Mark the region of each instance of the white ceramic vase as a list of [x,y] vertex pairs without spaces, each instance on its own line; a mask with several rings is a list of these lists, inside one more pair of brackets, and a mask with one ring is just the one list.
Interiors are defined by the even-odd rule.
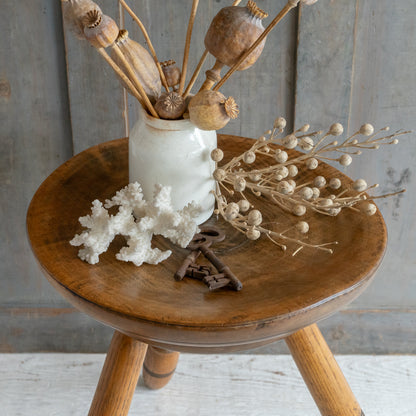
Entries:
[[155,184],[172,187],[172,206],[177,210],[181,209],[189,203],[194,201],[201,206],[201,212],[196,220],[198,224],[202,224],[213,214],[215,199],[211,192],[215,187],[215,182],[212,176],[215,164],[210,157],[211,151],[217,147],[217,136],[215,131],[204,131],[197,128],[187,119],[179,120],[167,120],[157,119],[147,114],[144,110],[140,109],[139,118],[131,130],[129,140],[129,181],[141,183],[145,200],[152,200]]

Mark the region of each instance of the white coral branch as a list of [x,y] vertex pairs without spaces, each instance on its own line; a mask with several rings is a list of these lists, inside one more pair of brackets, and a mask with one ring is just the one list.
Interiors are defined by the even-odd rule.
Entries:
[[89,229],[88,230],[76,235],[70,242],[71,245],[77,246],[84,245],[84,248],[79,251],[79,257],[83,260],[91,264],[96,264],[99,260],[99,255],[106,251],[116,234],[116,230],[114,217],[110,217],[107,210],[105,209],[100,201],[94,200],[92,204],[92,213],[93,214],[78,218],[81,225]]
[[156,264],[168,258],[171,254],[171,250],[161,251],[160,249],[151,247],[152,233],[150,232],[140,232],[136,231],[131,233],[131,235],[127,241],[128,246],[122,248],[116,257],[119,260],[128,262],[129,261],[133,262],[137,266],[141,266],[145,262],[149,264]]
[[[182,247],[186,247],[198,229],[195,219],[200,211],[200,207],[193,202],[177,212],[173,208],[171,198],[171,188],[156,185],[153,200],[149,202],[144,200],[141,187],[137,182],[130,184],[116,193],[114,197],[106,201],[104,207],[99,200],[93,201],[92,214],[79,218],[80,224],[88,229],[77,235],[69,242],[75,246],[84,246],[78,253],[79,257],[91,264],[96,264],[99,260],[99,255],[106,251],[116,235],[124,235],[127,239],[127,247],[123,247],[115,257],[122,261],[132,261],[137,267],[145,262],[151,264],[157,264],[170,256],[171,251],[162,251],[157,248],[152,248],[151,243],[153,235],[161,235]],[[117,214],[111,216],[107,210],[115,206],[119,207]]]

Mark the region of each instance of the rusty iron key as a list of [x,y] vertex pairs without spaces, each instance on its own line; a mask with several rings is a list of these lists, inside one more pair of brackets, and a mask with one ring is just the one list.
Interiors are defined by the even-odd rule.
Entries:
[[[231,269],[220,260],[210,248],[210,244],[218,238],[218,235],[213,237],[210,230],[196,234],[191,242],[187,247],[193,251],[198,249],[211,263],[218,271],[220,274],[224,274],[226,278],[230,279],[230,284],[234,289],[238,291],[242,289],[242,284],[236,276],[232,273]],[[215,230],[216,234],[220,231]]]
[[[217,242],[223,241],[226,235],[215,227],[201,227],[200,232],[196,234],[193,238],[192,242],[202,241],[205,243],[210,242],[210,244]],[[187,247],[191,249],[191,252],[185,259],[179,268],[176,272],[174,276],[177,281],[179,281],[183,279],[189,266],[194,263],[200,254],[199,245],[196,245],[194,249],[189,246]]]

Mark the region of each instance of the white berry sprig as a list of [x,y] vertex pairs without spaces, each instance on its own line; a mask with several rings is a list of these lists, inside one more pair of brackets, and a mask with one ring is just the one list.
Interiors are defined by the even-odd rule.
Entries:
[[[224,155],[221,149],[215,149],[211,154],[211,158],[218,164],[213,175],[217,183],[216,199],[217,203],[217,213],[251,240],[256,240],[263,234],[282,248],[286,249],[285,241],[292,241],[299,246],[294,254],[304,247],[311,247],[332,252],[327,243],[323,244],[312,244],[287,235],[288,231],[305,234],[309,231],[309,223],[301,221],[291,229],[280,232],[273,231],[262,226],[262,215],[246,197],[247,192],[257,197],[264,196],[273,204],[296,216],[302,217],[308,210],[330,216],[337,216],[345,207],[373,216],[378,208],[369,201],[398,194],[405,190],[379,196],[368,196],[368,191],[377,188],[378,184],[369,186],[364,179],[357,179],[351,184],[344,185],[338,177],[326,178],[318,174],[308,182],[300,182],[299,173],[305,170],[314,171],[319,165],[320,161],[334,161],[345,167],[351,164],[353,156],[360,155],[365,149],[378,149],[380,146],[398,144],[398,136],[409,133],[408,131],[398,131],[389,135],[382,135],[390,129],[386,127],[375,132],[374,127],[370,124],[365,124],[355,133],[341,141],[333,138],[343,135],[343,126],[339,123],[332,124],[327,132],[317,131],[308,133],[310,126],[306,124],[289,135],[282,135],[287,124],[284,118],[280,117],[275,120],[273,129],[266,132],[254,142],[250,149],[237,156],[222,166],[218,166]],[[267,162],[262,168],[251,168],[252,163],[260,159]],[[298,146],[303,152],[294,156],[284,149],[294,149]],[[228,202],[227,197],[235,200],[238,195],[241,200]]]

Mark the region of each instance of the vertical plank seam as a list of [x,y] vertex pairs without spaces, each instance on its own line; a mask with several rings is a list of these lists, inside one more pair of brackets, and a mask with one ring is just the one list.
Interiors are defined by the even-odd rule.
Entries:
[[[123,115],[125,130],[125,137],[129,137],[129,126],[128,105],[128,94],[127,90],[126,90],[123,85]],[[119,25],[120,29],[125,29],[125,14],[124,9],[120,3],[118,4],[119,10]]]
[[353,32],[353,51],[352,56],[350,86],[349,108],[348,111],[347,134],[350,135],[350,124],[352,111],[352,107],[354,87],[355,68],[356,54],[356,47],[358,27],[359,2],[359,0],[356,0],[355,13],[355,18]]
[[66,85],[68,101],[69,123],[71,131],[70,130],[71,144],[71,148],[72,156],[74,156],[75,150],[73,131],[73,120],[71,112],[71,100],[69,84],[69,75],[68,77],[69,72],[68,51],[67,39],[65,31],[65,28],[63,12],[63,1],[61,0],[61,8],[60,6],[61,13],[62,33],[63,37],[63,41],[65,52],[65,56],[66,74],[65,72]]
[[296,40],[294,54],[294,58],[293,62],[294,66],[292,82],[293,82],[293,88],[292,109],[292,127],[291,125],[292,132],[295,128],[296,117],[297,97],[297,91],[298,69],[298,54],[300,39],[300,21],[302,14],[302,5],[300,5],[294,10],[297,14],[297,18],[295,20],[294,35],[296,36]]
[[[125,137],[129,137],[130,135],[129,116],[129,97],[127,91],[123,85],[123,109],[124,129],[124,133]],[[126,27],[126,21],[124,12],[124,8],[119,2],[118,7],[119,25],[120,29],[125,29]]]

